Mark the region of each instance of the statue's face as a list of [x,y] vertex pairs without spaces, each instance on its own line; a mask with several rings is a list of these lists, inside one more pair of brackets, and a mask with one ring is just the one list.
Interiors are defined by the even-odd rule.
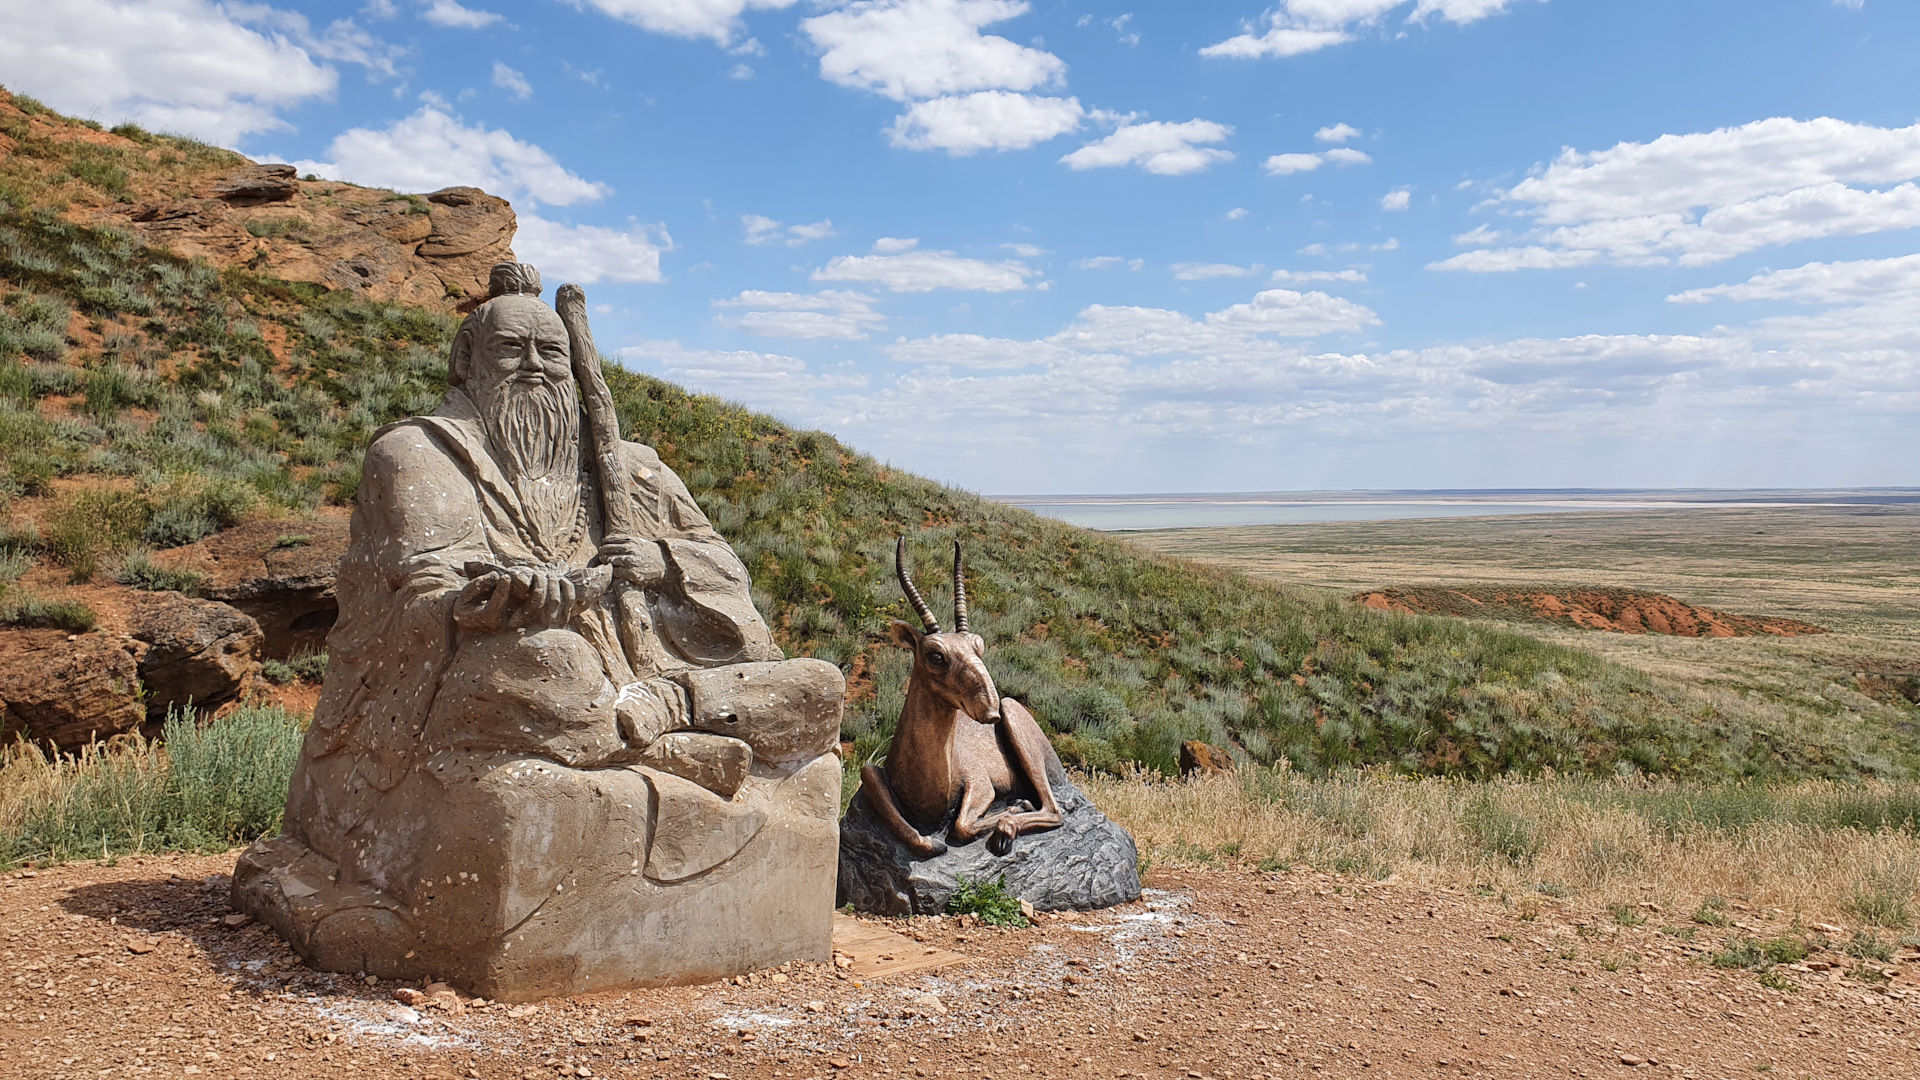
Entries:
[[571,378],[569,335],[555,310],[533,297],[503,297],[490,302],[479,325],[475,329],[467,377],[478,396],[489,397],[507,385],[553,386]]

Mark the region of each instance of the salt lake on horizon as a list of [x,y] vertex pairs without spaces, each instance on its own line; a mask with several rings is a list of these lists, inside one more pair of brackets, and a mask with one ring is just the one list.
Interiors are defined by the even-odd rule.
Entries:
[[1920,501],[1920,490],[1904,489],[1792,490],[1745,491],[1511,491],[1200,493],[1187,494],[999,496],[1000,501],[1078,526],[1103,531],[1120,531],[1377,521],[1603,511],[1856,505],[1909,505]]

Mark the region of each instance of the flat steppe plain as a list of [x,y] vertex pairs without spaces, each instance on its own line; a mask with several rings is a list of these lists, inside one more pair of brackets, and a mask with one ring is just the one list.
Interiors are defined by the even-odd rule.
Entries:
[[1851,695],[1862,670],[1920,671],[1920,507],[1867,505],[1746,508],[1685,507],[1490,517],[1150,531],[1123,534],[1133,542],[1159,552],[1230,568],[1270,580],[1347,595],[1374,588],[1484,584],[1536,587],[1586,586],[1661,591],[1694,605],[1742,615],[1783,616],[1827,627],[1832,633],[1812,636],[1698,639],[1596,632],[1546,623],[1508,622],[1510,628],[1662,675],[1736,692],[1755,691],[1797,699]]

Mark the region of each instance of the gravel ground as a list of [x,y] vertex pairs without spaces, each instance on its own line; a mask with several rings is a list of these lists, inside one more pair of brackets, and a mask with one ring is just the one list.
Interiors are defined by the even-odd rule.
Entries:
[[1120,1077],[1245,1080],[1273,1077],[1610,1077],[1641,1073],[1700,1078],[1920,1076],[1920,963],[1914,949],[1866,964],[1827,949],[1760,975],[1712,967],[1708,958],[1734,936],[1771,937],[1791,927],[1782,914],[1729,909],[1732,927],[1702,928],[1691,942],[1661,929],[1680,917],[1649,910],[1635,927],[1568,907],[1507,907],[1498,901],[1302,872],[1154,871],[1142,902],[1010,932],[948,918],[885,923],[926,947],[957,950],[970,960],[935,970],[872,979],[830,964],[794,964],[729,983],[506,1006],[306,970],[270,932],[225,916],[230,855],[139,858],[14,873],[0,882],[0,1077],[668,1077],[713,1080],[848,1077]]

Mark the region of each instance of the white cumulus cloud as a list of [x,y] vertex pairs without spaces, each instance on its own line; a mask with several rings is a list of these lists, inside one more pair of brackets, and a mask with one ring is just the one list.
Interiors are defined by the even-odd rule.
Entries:
[[337,20],[317,32],[302,15],[261,4],[216,4],[198,0],[64,0],[60,3],[0,0],[0,77],[10,89],[37,96],[59,110],[111,124],[131,120],[149,127],[232,146],[247,135],[286,128],[278,113],[311,100],[331,97],[339,81],[335,63],[357,64],[391,77],[399,50],[381,43],[350,20]]
[[729,45],[742,26],[742,14],[749,10],[776,10],[792,6],[797,0],[580,0],[595,10],[655,33],[687,38],[706,38],[722,45]]
[[[1202,56],[1247,59],[1296,56],[1356,40],[1358,30],[1381,24],[1388,15],[1406,6],[1410,0],[1285,0],[1258,18],[1244,21],[1239,34],[1199,50]],[[1505,12],[1514,0],[1416,0],[1406,21],[1419,24],[1435,16],[1454,23],[1469,23]]]
[[873,308],[874,298],[866,294],[844,290],[826,290],[812,294],[747,290],[730,299],[713,301],[716,308],[741,310],[741,314],[723,317],[721,321],[760,336],[811,339],[858,340],[884,325],[886,319]]
[[1325,164],[1345,166],[1368,164],[1373,160],[1362,151],[1347,147],[1334,147],[1325,151],[1288,153],[1269,156],[1263,163],[1263,170],[1270,176],[1280,176],[1313,171]]
[[983,28],[1028,13],[1026,0],[861,0],[802,21],[801,27],[821,53],[820,72],[828,81],[904,101],[997,89],[1028,91],[1060,82],[1066,66],[1056,55],[982,32]]
[[413,114],[383,129],[353,128],[333,138],[326,151],[328,160],[294,162],[300,170],[361,184],[407,191],[425,191],[453,185],[471,185],[514,200],[562,206],[597,200],[612,192],[605,184],[585,179],[564,168],[544,149],[516,138],[504,130],[464,124],[437,103],[429,103]]
[[496,61],[493,67],[492,81],[494,85],[506,90],[518,99],[525,100],[532,95],[532,88],[524,74],[502,62]]
[[984,150],[1020,150],[1078,129],[1086,113],[1077,99],[1040,96],[1001,90],[992,90],[937,98],[912,104],[888,129],[890,140],[897,147],[919,150],[944,150],[954,156],[966,156]]
[[1588,265],[1599,261],[1630,265],[1707,265],[1761,248],[1823,237],[1855,235],[1920,227],[1920,124],[1886,129],[1832,119],[1771,118],[1736,127],[1685,135],[1665,135],[1646,143],[1625,142],[1598,152],[1565,151],[1552,164],[1500,194],[1498,202],[1533,221],[1534,228],[1519,247],[1477,249],[1434,264],[1435,268],[1485,271]]
[[760,245],[778,242],[790,247],[795,247],[837,235],[830,219],[804,224],[789,225],[763,215],[743,214],[742,219],[746,244]]
[[601,281],[651,283],[662,281],[661,253],[672,249],[672,241],[662,226],[636,225],[624,230],[598,226],[561,224],[532,213],[518,214],[518,229],[512,246],[517,257],[540,268],[545,279],[558,283],[568,281],[591,284]]
[[815,371],[805,360],[781,354],[744,350],[712,350],[689,348],[676,341],[647,341],[617,350],[615,354],[622,364],[654,373],[701,393],[713,394],[798,424],[821,424],[827,419],[813,399],[816,393],[859,389],[867,384],[866,376],[850,371]]
[[1366,273],[1357,269],[1301,271],[1282,269],[1275,269],[1269,279],[1274,284],[1293,283],[1365,283],[1368,279]]
[[987,337],[968,333],[951,333],[916,339],[903,339],[887,347],[886,353],[893,362],[911,365],[940,365],[987,370],[1008,370],[1062,362],[1072,357],[1072,351],[1049,342]]
[[1402,188],[1389,192],[1381,198],[1380,205],[1382,210],[1389,211],[1405,211],[1410,207],[1411,195],[1410,190]]
[[496,12],[467,8],[455,0],[431,0],[420,15],[424,20],[443,27],[465,29],[480,29],[501,21],[503,17]]
[[1785,300],[1800,303],[1850,304],[1911,304],[1920,299],[1920,253],[1886,259],[1809,263],[1795,268],[1762,272],[1744,282],[1690,290],[1668,296],[1669,301],[1679,303],[1701,303],[1714,300],[1738,301]]
[[996,293],[1022,290],[1029,287],[1027,279],[1038,275],[1038,271],[1023,262],[1012,260],[993,262],[959,256],[952,252],[915,249],[892,254],[850,255],[837,256],[812,274],[813,280],[866,282],[897,292],[920,292],[938,289],[950,289]]
[[1208,280],[1222,278],[1241,278],[1255,276],[1264,269],[1261,265],[1243,266],[1235,264],[1215,263],[1173,263],[1169,268],[1176,279],[1185,281]]
[[1343,122],[1320,128],[1315,133],[1315,139],[1322,142],[1343,143],[1361,135],[1361,131],[1357,128]]
[[1097,168],[1136,165],[1150,173],[1161,175],[1182,175],[1202,171],[1216,163],[1233,160],[1235,154],[1226,150],[1198,145],[1225,141],[1233,131],[1230,126],[1210,121],[1197,119],[1181,123],[1154,121],[1123,124],[1110,135],[1085,145],[1060,159],[1075,171]]

